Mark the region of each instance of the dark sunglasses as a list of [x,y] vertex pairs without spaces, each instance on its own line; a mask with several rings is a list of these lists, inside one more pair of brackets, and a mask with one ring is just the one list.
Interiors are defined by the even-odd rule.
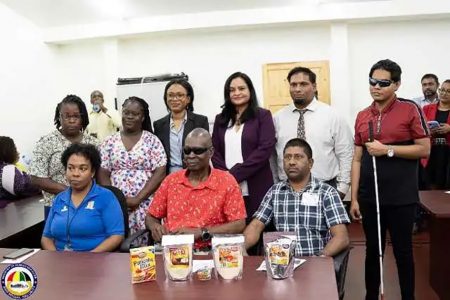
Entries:
[[388,80],[379,80],[369,77],[369,84],[372,86],[376,86],[378,84],[381,88],[390,86],[393,82],[394,81]]
[[189,155],[192,152],[194,152],[195,155],[200,155],[204,153],[210,149],[208,148],[195,148],[185,147],[183,150],[183,151],[185,155]]

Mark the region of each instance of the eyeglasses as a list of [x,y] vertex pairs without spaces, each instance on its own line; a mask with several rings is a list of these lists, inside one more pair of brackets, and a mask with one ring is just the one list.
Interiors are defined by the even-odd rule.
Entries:
[[450,89],[446,89],[448,90],[441,88],[439,88],[438,91],[440,94],[450,94]]
[[76,120],[80,120],[82,118],[82,114],[73,115],[61,114],[60,113],[60,118],[64,120],[64,121],[68,121],[68,120],[72,119],[76,121]]
[[167,95],[169,99],[181,99],[187,96],[186,94],[178,93],[176,94],[169,94]]
[[372,86],[376,86],[378,84],[380,88],[382,88],[390,86],[393,82],[394,81],[388,80],[379,80],[369,77],[369,84]]
[[206,148],[188,147],[184,147],[183,151],[185,155],[189,155],[192,152],[194,152],[195,155],[200,155],[204,153],[210,149],[211,148]]

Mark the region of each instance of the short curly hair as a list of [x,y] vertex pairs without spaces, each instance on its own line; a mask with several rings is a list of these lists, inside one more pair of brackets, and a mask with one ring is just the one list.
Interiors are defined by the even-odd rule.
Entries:
[[79,155],[84,157],[90,161],[92,168],[96,173],[100,167],[101,163],[101,159],[100,154],[97,148],[91,144],[75,143],[66,148],[61,157],[61,162],[66,170],[67,168],[69,158],[73,155]]
[[14,142],[10,137],[4,136],[0,136],[0,161],[9,164],[14,164],[18,159],[18,154],[17,149]]

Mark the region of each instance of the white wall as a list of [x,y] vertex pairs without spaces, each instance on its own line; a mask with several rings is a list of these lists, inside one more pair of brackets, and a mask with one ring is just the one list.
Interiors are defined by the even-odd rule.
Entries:
[[52,107],[51,100],[54,96],[55,73],[51,50],[43,43],[38,29],[26,20],[20,17],[0,3],[0,36],[2,40],[0,50],[0,135],[6,135],[13,138],[19,151],[23,153],[30,153],[36,140],[42,133],[47,132],[52,125],[54,107]]
[[434,73],[439,77],[441,82],[450,77],[450,19],[445,20],[430,20],[379,23],[371,24],[356,24],[349,26],[349,49],[351,60],[350,66],[351,86],[352,115],[356,117],[356,112],[369,104],[371,100],[367,81],[370,68],[377,60],[388,58],[397,62],[402,69],[402,85],[397,93],[399,97],[410,98],[422,95],[420,79],[424,73]]
[[[266,63],[295,61],[302,60],[318,60],[327,59],[328,55],[329,33],[326,25],[321,26],[298,26],[244,30],[204,32],[183,32],[146,38],[124,40],[119,43],[119,73],[121,77],[143,76],[168,72],[170,73],[185,72],[189,77],[194,87],[195,95],[195,110],[212,118],[220,111],[220,107],[223,103],[223,86],[227,77],[238,70],[248,74],[254,83],[259,98],[261,102],[263,98],[262,87],[262,65]],[[160,99],[155,99],[163,105],[162,94]]]

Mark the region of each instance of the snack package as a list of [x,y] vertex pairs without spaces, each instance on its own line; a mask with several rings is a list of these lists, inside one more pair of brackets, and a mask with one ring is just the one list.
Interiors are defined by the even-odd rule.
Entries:
[[265,244],[265,258],[267,274],[271,277],[275,279],[284,279],[293,276],[294,265],[295,247],[296,240],[288,237],[282,237],[270,242]]
[[156,280],[156,264],[154,246],[148,246],[144,247],[130,249],[130,257],[131,279],[132,284],[139,283],[148,281],[152,281]]
[[227,280],[238,279],[242,279],[243,267],[244,235],[215,235],[212,239],[212,246],[214,262],[216,273],[217,276]]
[[189,234],[187,235],[164,235],[162,239],[164,266],[166,277],[171,280],[178,281],[182,281],[187,280],[191,277],[192,267],[193,251],[194,235]]

